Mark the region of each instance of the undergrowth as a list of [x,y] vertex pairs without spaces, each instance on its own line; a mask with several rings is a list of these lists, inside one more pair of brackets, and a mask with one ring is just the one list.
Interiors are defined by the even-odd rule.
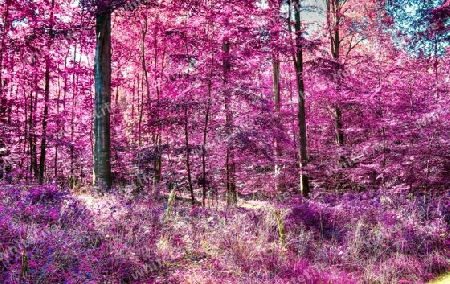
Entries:
[[91,193],[73,194],[54,185],[38,186],[5,186],[0,188],[0,283],[423,283],[449,270],[450,249],[449,220],[450,196],[427,198],[402,194],[388,194],[383,192],[336,194],[318,194],[310,200],[292,199],[282,204],[267,203],[260,209],[206,209],[177,202],[169,213],[165,211],[166,203],[143,196],[132,197],[113,192],[103,195]]

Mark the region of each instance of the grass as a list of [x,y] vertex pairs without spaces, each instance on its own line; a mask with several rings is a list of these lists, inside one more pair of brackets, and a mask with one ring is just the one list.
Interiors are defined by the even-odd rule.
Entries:
[[426,283],[449,270],[450,242],[447,208],[448,197],[442,196],[423,202],[423,198],[415,198],[378,192],[337,195],[323,192],[306,201],[296,197],[281,203],[256,201],[240,202],[240,207],[211,209],[191,206],[182,200],[175,200],[170,213],[166,212],[167,200],[155,200],[144,195],[132,197],[116,193],[101,195],[94,193],[73,194],[53,186],[36,187],[20,186],[2,186],[0,194],[0,282],[5,283],[124,283],[364,283]]

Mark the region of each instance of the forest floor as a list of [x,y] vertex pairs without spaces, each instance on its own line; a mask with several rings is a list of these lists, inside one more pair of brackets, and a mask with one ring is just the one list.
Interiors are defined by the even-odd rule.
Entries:
[[295,197],[281,204],[267,201],[241,201],[238,208],[228,209],[221,206],[211,209],[190,206],[187,202],[178,201],[168,210],[166,198],[155,200],[145,196],[127,196],[116,193],[102,195],[95,193],[71,193],[52,186],[5,186],[0,190],[0,283],[284,283],[425,283],[450,270],[450,211],[450,196],[438,196],[426,198],[404,194],[370,193],[316,193],[309,201]]

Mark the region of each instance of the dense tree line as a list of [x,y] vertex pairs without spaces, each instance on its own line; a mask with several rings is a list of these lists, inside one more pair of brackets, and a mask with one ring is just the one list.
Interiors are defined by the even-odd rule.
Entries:
[[[193,203],[200,194],[204,203],[209,194],[226,193],[228,205],[236,203],[238,194],[260,192],[271,195],[281,192],[300,192],[305,196],[316,187],[341,190],[393,189],[405,186],[413,191],[444,188],[450,182],[449,117],[448,5],[438,2],[421,6],[415,13],[428,20],[420,25],[400,12],[401,1],[390,1],[328,0],[314,8],[298,0],[277,1],[221,0],[189,1],[48,1],[2,0],[0,11],[1,44],[0,55],[0,153],[1,177],[13,182],[24,180],[45,183],[53,180],[73,186],[92,182],[107,188],[133,184],[135,189],[156,190],[175,186],[187,190]],[[313,28],[307,12],[312,9],[319,11],[320,28]]]

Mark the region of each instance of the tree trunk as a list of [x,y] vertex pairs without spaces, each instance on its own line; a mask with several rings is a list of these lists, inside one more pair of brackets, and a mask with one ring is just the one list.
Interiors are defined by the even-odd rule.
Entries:
[[[330,37],[330,48],[331,54],[337,65],[335,72],[335,76],[336,92],[338,96],[341,89],[341,66],[339,65],[340,61],[340,45],[341,41],[340,34],[340,27],[341,11],[340,7],[339,0],[327,0],[327,23],[329,31]],[[335,131],[335,137],[336,143],[338,147],[342,147],[344,144],[344,138],[342,116],[342,111],[339,103],[333,103],[333,115]],[[341,155],[338,162],[342,165],[345,158]]]
[[[36,135],[35,124],[36,118],[37,100],[38,92],[37,94],[38,86],[38,82],[36,73],[35,73],[33,82],[32,87],[36,93],[33,98],[33,91],[30,92],[30,105],[28,123],[28,139],[30,151],[30,179],[37,178],[39,175],[39,169],[37,161],[37,156]],[[32,64],[35,67],[37,63],[37,59],[34,55]]]
[[[22,151],[23,155],[21,159],[20,166],[24,168],[26,164],[28,168],[28,164],[25,161],[26,154],[27,152],[28,138],[29,136],[28,111],[29,106],[28,99],[24,86],[22,86],[23,97],[24,105],[24,133],[23,146]],[[28,181],[28,176],[29,170],[30,169],[26,168],[26,181]]]
[[[65,134],[64,136],[65,130],[65,124],[64,120],[61,124],[60,113],[60,102],[61,88],[59,78],[58,80],[58,93],[57,104],[58,126],[58,131],[57,138],[63,140],[64,140]],[[68,79],[67,76],[63,76],[64,80],[64,87],[62,88],[63,92],[62,104],[62,108],[65,112],[66,108],[66,101],[68,82],[67,84]],[[58,154],[59,148],[57,143],[55,146],[55,158],[54,162],[55,166],[55,177],[58,177]],[[64,65],[64,70],[67,70],[67,67],[69,55],[70,51],[68,49],[67,52],[65,56]],[[64,174],[64,170],[62,170],[62,174]]]
[[[279,130],[281,130],[282,126],[280,114],[281,106],[281,101],[280,78],[280,62],[278,54],[273,54],[273,82],[274,100],[275,108],[276,124]],[[283,172],[282,174],[283,165],[279,163],[282,156],[281,142],[278,135],[276,135],[275,140],[275,149],[276,161],[274,173],[275,175],[275,185],[276,191],[283,191],[284,189]]]
[[47,122],[49,110],[48,111],[49,99],[49,95],[50,73],[50,65],[48,55],[45,59],[46,63],[45,77],[44,98],[44,108],[42,124],[42,133],[40,149],[39,175],[39,183],[41,186],[44,182],[45,173],[46,153],[46,144],[47,126]]
[[207,189],[209,181],[207,180],[206,169],[206,150],[209,119],[209,118],[211,103],[212,83],[211,78],[209,78],[208,85],[208,97],[205,116],[205,123],[203,133],[202,157],[202,206],[205,207],[206,205],[206,201]]
[[[3,59],[5,48],[5,39],[6,39],[9,27],[9,1],[7,0],[4,4],[3,25],[1,36],[0,53],[0,122],[4,122],[8,123],[8,109],[9,103],[6,97],[3,97],[3,90],[5,87],[7,80],[3,81],[2,75],[3,71]],[[6,163],[4,162],[2,157],[2,153],[0,153],[0,179],[4,179]],[[3,144],[2,148],[5,147],[6,142],[1,139],[9,134],[4,133],[0,133],[1,137],[0,138],[0,143]]]
[[[211,107],[212,97],[212,93],[213,81],[212,83],[214,61],[215,57],[213,48],[211,48],[211,58],[207,90],[208,97],[207,97],[205,117],[203,133],[202,156],[202,206],[205,207],[206,205],[206,200],[208,192],[208,188],[210,184],[209,177],[207,177],[206,164],[206,159],[207,149],[206,151],[207,144],[207,140],[209,123]],[[209,29],[212,27],[210,23],[208,26],[208,35],[209,33]],[[209,38],[212,47],[212,38]]]
[[306,122],[305,96],[303,74],[303,54],[302,35],[300,13],[300,0],[293,0],[294,6],[295,27],[296,39],[295,37],[296,52],[294,60],[295,66],[297,84],[298,98],[298,114],[299,148],[299,166],[300,178],[299,189],[303,196],[307,197],[310,192],[309,180],[308,176],[304,173],[304,169],[307,165],[308,160],[307,155],[307,145]]
[[[160,151],[154,162],[154,178],[153,183],[155,187],[161,180],[162,172],[162,154]],[[153,139],[155,148],[159,150],[161,146],[162,140],[162,125],[158,123],[155,132]],[[158,65],[158,59],[159,55],[158,50],[158,43],[157,39],[158,31],[155,27],[154,30],[154,69],[156,72]],[[166,46],[164,46],[163,49],[161,63],[161,67],[160,76],[162,77],[164,73],[164,69],[165,51]],[[159,86],[157,82],[155,85],[156,99],[156,104],[158,104],[161,95],[161,91]],[[159,119],[159,112],[160,111],[156,110],[156,119]],[[160,18],[157,14],[155,23]],[[155,76],[155,82],[157,79]],[[152,107],[152,105],[149,106]]]
[[[40,152],[39,184],[42,185],[44,182],[45,173],[46,169],[46,146],[47,126],[47,122],[49,111],[49,106],[50,84],[50,57],[47,53],[45,56],[45,76],[44,82],[45,80],[44,93],[44,110],[42,124],[42,132]],[[53,36],[53,30],[54,0],[52,0],[51,5],[50,17],[49,28],[49,37],[47,45],[48,49],[50,50],[52,40]]]
[[[70,139],[72,146],[70,149],[70,188],[74,190],[75,184],[75,139],[74,135],[75,129],[75,111],[77,107],[76,92],[75,94],[76,86],[76,82],[77,76],[76,78],[76,73],[73,73],[72,78],[72,103],[71,118]],[[77,64],[76,58],[77,50],[77,45],[75,45],[73,59],[74,65]]]
[[111,92],[111,12],[108,10],[98,14],[96,18],[96,35],[95,68],[95,105],[94,128],[94,170],[95,176],[94,181],[97,186],[103,186],[109,189],[112,184],[111,174],[110,149],[110,114]]
[[142,127],[144,112],[144,83],[145,85],[145,89],[148,103],[149,101],[150,103],[150,92],[148,76],[146,60],[145,47],[145,40],[147,33],[148,30],[147,17],[145,17],[144,26],[143,24],[142,31],[141,54],[141,62],[143,74],[142,91],[141,96],[139,120],[139,145],[141,148],[142,144]]
[[[61,87],[60,79],[59,77],[58,80],[58,87],[56,107],[57,121],[57,133],[55,134],[56,138],[56,139],[60,139],[61,127],[60,110]],[[56,179],[58,176],[58,143],[55,143],[55,147],[54,164],[54,178]]]
[[[226,129],[226,133],[229,138],[232,134],[233,114],[230,108],[231,98],[231,94],[229,90],[228,81],[228,74],[231,68],[229,56],[230,52],[230,44],[228,39],[224,39],[223,46],[222,46],[224,54],[223,64],[224,80],[223,84],[224,86],[225,103]],[[226,190],[227,206],[235,206],[237,203],[237,193],[235,181],[235,166],[233,149],[232,142],[226,145]]]
[[10,0],[6,0],[3,17],[3,27],[1,39],[0,52],[0,103],[2,102],[3,94],[3,87],[4,89],[3,82],[2,74],[3,72],[3,59],[5,46],[5,42],[9,28],[10,21],[9,20],[9,8]]
[[191,204],[194,205],[196,200],[195,199],[192,181],[191,168],[190,163],[190,159],[189,138],[189,132],[188,125],[189,127],[188,112],[188,107],[186,104],[185,108],[184,127],[185,140],[186,156],[186,162],[187,174],[189,191],[191,195]]
[[[31,178],[36,177],[38,177],[39,168],[38,167],[37,159],[36,138],[34,122],[35,122],[36,103],[36,99],[33,98],[33,92],[31,92],[30,95],[30,106],[29,127],[29,132],[28,130],[29,136],[30,153],[31,163],[31,169],[30,167]],[[36,96],[37,98],[37,93]]]
[[[138,96],[139,111],[138,130],[138,146],[141,147],[142,145],[142,126],[144,111],[144,79],[142,76],[141,81],[141,88],[140,99]],[[138,91],[139,93],[139,88]]]

